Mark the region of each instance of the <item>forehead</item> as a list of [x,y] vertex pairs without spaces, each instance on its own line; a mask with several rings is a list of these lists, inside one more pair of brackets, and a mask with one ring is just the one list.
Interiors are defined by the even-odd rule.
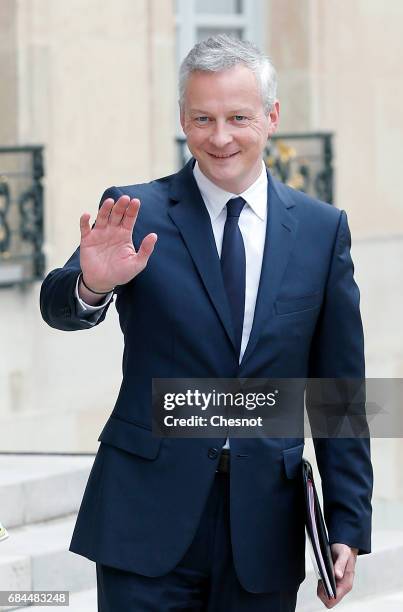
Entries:
[[229,69],[217,72],[194,71],[189,77],[186,85],[185,96],[185,104],[190,111],[193,108],[208,110],[208,109],[223,108],[234,109],[248,107],[255,108],[262,105],[262,100],[255,75],[248,67],[241,65],[237,65]]

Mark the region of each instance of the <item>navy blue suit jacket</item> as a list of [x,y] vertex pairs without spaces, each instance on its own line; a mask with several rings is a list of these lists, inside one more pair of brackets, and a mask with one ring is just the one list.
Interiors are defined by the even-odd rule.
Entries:
[[[267,231],[261,276],[252,331],[242,362],[238,364],[226,295],[210,219],[192,173],[192,159],[179,173],[144,184],[109,188],[101,199],[125,194],[142,200],[133,238],[136,249],[145,235],[156,231],[159,240],[145,270],[129,283],[115,289],[116,304],[124,337],[123,378],[116,404],[99,438],[101,443],[87,485],[69,550],[101,563],[150,576],[164,575],[176,566],[192,541],[215,474],[218,454],[226,438],[206,439],[155,438],[151,431],[151,378],[311,377],[360,378],[364,376],[363,334],[359,308],[359,291],[353,277],[353,266],[350,256],[350,236],[345,213],[280,184],[269,175]],[[300,468],[305,438],[231,438],[230,492],[231,532],[235,567],[243,588],[255,593],[296,587],[305,577],[303,501]],[[369,439],[317,439],[313,441],[322,481],[325,514],[331,543],[340,542],[359,548],[360,553],[370,552],[372,474]],[[78,248],[64,266],[49,273],[40,289],[42,318],[52,327],[68,331],[90,328],[89,323],[77,313],[74,289],[80,268]],[[107,306],[97,324],[101,323],[107,313]]]

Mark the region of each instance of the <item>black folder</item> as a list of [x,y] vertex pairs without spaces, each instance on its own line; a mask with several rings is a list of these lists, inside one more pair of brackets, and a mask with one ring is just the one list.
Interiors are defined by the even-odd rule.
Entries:
[[303,485],[305,497],[305,521],[306,531],[310,553],[316,574],[318,579],[322,580],[324,588],[328,598],[336,598],[336,584],[333,567],[333,562],[326,528],[314,481],[312,467],[308,460],[304,458],[302,460]]

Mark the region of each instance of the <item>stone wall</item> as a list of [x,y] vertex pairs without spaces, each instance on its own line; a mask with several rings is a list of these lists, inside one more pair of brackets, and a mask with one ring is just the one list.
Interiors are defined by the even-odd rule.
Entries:
[[[123,0],[101,3],[96,0],[57,2],[53,0],[9,1],[0,3],[0,57],[2,94],[0,98],[0,144],[45,144],[45,245],[48,270],[63,265],[79,244],[79,216],[86,211],[95,216],[101,195],[107,186],[142,182],[173,171],[177,164],[174,140],[176,89],[174,20],[172,3],[163,0]],[[46,326],[39,313],[39,282],[25,291],[15,288],[1,290],[0,321],[1,354],[0,381],[0,450],[88,450],[96,448],[96,439],[105,419],[113,407],[120,384],[122,340],[115,309],[111,308],[106,322],[99,328],[79,334],[62,333]]]

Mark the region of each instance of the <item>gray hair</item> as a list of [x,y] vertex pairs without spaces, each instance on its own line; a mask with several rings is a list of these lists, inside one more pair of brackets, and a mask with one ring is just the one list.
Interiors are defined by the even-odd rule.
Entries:
[[243,64],[254,73],[261,93],[264,110],[266,114],[272,109],[276,99],[277,83],[276,72],[269,58],[262,53],[256,45],[250,42],[241,40],[225,34],[219,34],[197,43],[190,51],[181,64],[179,72],[179,99],[180,107],[183,108],[186,87],[187,81],[191,73],[197,71],[216,72],[229,69],[238,64]]

